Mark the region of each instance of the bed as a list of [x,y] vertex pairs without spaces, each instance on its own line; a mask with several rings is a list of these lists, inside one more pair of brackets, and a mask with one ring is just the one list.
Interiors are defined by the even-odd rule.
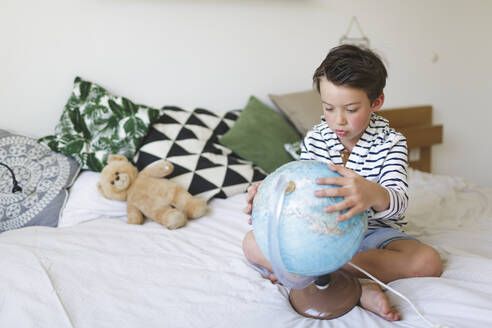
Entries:
[[[210,211],[206,216],[189,222],[183,229],[169,230],[154,222],[148,221],[139,226],[127,224],[124,204],[105,200],[98,195],[95,184],[99,173],[83,171],[72,186],[58,227],[29,226],[4,232],[0,235],[0,327],[284,327],[428,327],[405,301],[389,293],[390,300],[402,314],[403,320],[391,324],[357,306],[338,320],[322,321],[301,317],[289,306],[287,288],[269,283],[247,264],[241,250],[241,239],[249,229],[248,216],[242,212],[245,202],[245,192],[209,201]],[[410,148],[419,152],[412,160],[409,178],[411,200],[406,215],[409,221],[407,232],[436,248],[444,260],[444,271],[441,278],[417,278],[394,281],[389,285],[407,296],[429,320],[451,327],[492,327],[492,321],[492,207],[492,188],[478,187],[461,178],[429,174],[431,167],[430,146],[442,141],[442,126],[432,124],[432,107],[424,107],[382,111],[407,137]]]

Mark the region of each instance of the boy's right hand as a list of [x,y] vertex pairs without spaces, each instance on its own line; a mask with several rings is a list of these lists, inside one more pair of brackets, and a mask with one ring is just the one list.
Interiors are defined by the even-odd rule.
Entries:
[[[246,200],[247,204],[243,211],[247,214],[251,214],[252,213],[253,201],[255,197],[259,187],[263,181],[259,181],[251,185],[247,190],[247,195]],[[249,217],[248,222],[249,225],[252,225],[252,221],[251,217]]]

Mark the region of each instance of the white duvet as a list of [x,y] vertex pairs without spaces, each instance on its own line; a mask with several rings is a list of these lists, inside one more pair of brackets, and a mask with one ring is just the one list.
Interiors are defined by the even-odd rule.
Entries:
[[[289,306],[286,288],[271,284],[247,265],[241,251],[242,237],[250,228],[242,211],[245,195],[241,194],[226,200],[217,199],[212,201],[209,215],[189,223],[185,228],[170,231],[153,222],[138,226],[129,225],[121,218],[97,219],[62,228],[31,227],[0,234],[0,327],[246,327],[428,327],[406,302],[394,295],[389,297],[403,315],[403,321],[390,323],[357,307],[341,318],[330,321],[320,321],[301,317]],[[411,202],[406,215],[410,222],[407,232],[436,247],[444,260],[444,272],[441,278],[414,278],[392,282],[391,286],[407,296],[429,320],[451,327],[492,327],[492,190],[470,186],[463,180],[410,171]]]

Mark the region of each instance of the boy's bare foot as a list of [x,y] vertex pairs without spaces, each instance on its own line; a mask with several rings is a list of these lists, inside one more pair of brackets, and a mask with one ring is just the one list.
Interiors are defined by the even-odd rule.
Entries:
[[388,297],[384,293],[379,286],[375,283],[361,283],[362,293],[360,299],[360,303],[363,308],[376,314],[389,321],[397,321],[401,319],[400,313],[396,309],[390,305]]

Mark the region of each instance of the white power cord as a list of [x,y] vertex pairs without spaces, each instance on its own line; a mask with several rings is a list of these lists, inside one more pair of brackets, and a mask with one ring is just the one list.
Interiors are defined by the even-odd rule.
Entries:
[[363,269],[361,268],[349,261],[348,264],[366,275],[381,286],[385,288],[386,288],[406,301],[420,317],[423,321],[424,321],[432,328],[445,328],[447,327],[441,324],[435,323],[434,323],[425,318],[410,300],[405,296],[399,292],[389,286],[385,284]]

